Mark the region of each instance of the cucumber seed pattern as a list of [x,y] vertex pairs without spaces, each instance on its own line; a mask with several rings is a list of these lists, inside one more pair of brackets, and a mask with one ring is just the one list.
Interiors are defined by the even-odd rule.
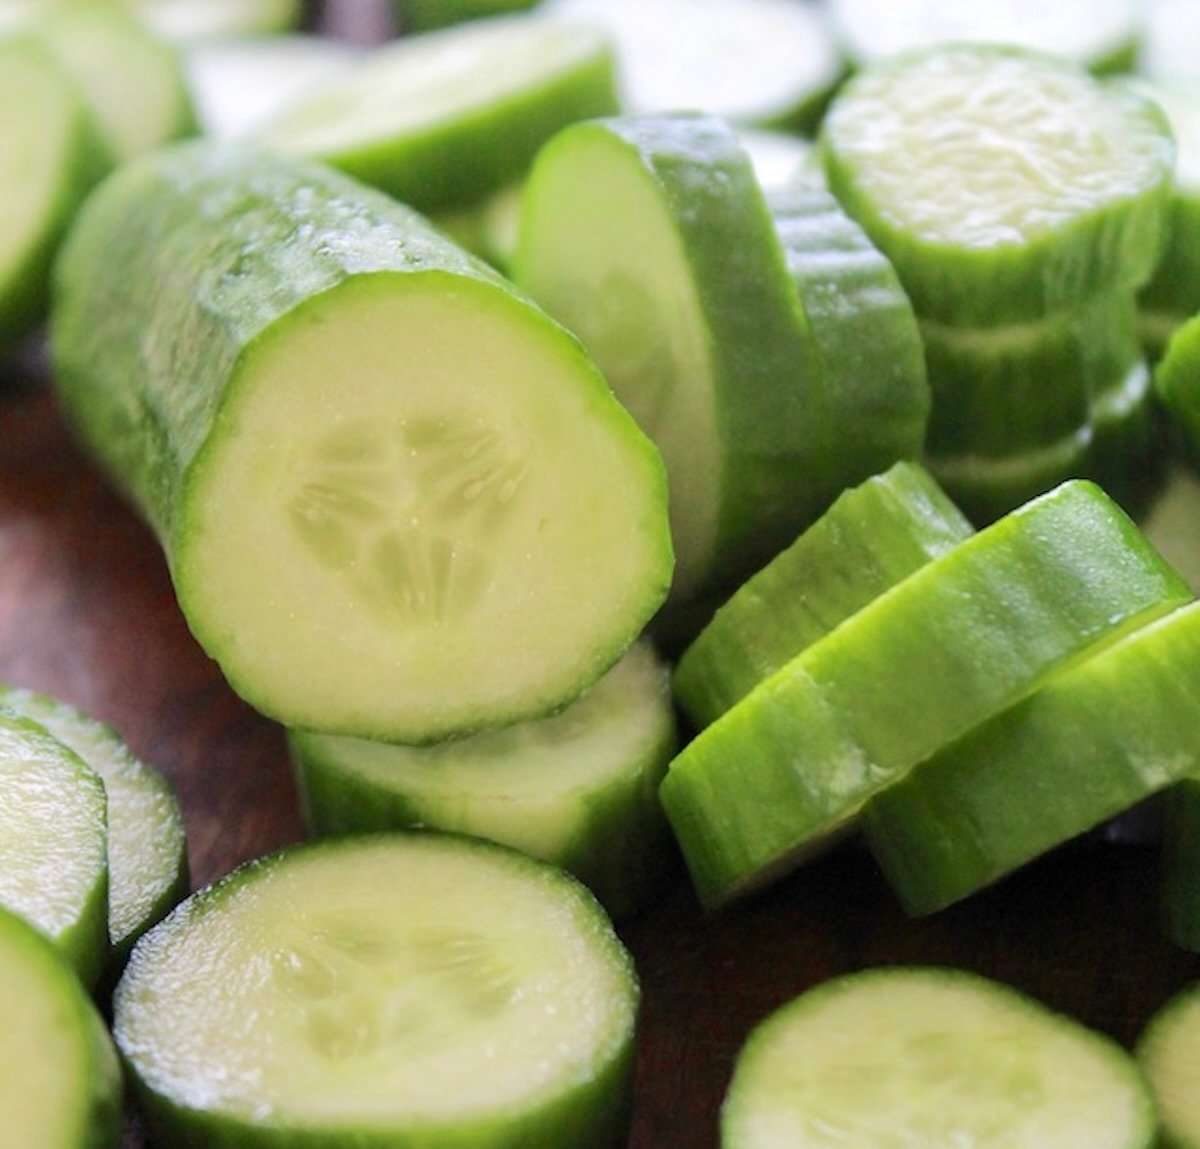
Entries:
[[364,419],[338,425],[318,443],[306,473],[289,498],[287,508],[293,529],[317,563],[340,574],[365,602],[373,603],[381,614],[408,624],[433,623],[468,612],[487,589],[489,551],[510,521],[529,471],[530,451],[476,418],[403,419],[393,424]]

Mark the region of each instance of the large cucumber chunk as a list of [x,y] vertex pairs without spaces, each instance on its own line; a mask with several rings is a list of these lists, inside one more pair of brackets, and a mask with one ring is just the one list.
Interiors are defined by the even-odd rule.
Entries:
[[52,340],[61,403],[77,430],[156,529],[167,555],[180,604],[195,634],[238,691],[263,712],[293,727],[420,742],[539,714],[576,696],[616,661],[665,598],[672,563],[663,469],[658,453],[615,399],[577,341],[493,272],[458,249],[414,212],[334,171],[213,142],[192,142],[125,167],[88,203],[61,261]]
[[114,1032],[153,1134],[162,1145],[353,1146],[371,1149],[410,1145],[430,1149],[605,1149],[618,1143],[627,1122],[638,991],[633,964],[598,904],[579,883],[552,866],[480,840],[423,833],[370,836],[305,845],[250,864],[190,899],[139,942],[115,996]]

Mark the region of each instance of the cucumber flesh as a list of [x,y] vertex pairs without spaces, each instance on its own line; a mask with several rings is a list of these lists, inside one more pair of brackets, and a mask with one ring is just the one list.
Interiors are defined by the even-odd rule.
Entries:
[[1155,1139],[1154,1104],[1130,1054],[1113,1040],[1000,983],[964,971],[912,966],[875,968],[830,979],[776,1010],[754,1030],[739,1054],[721,1113],[722,1149],[817,1149],[956,1146],[996,1149],[1148,1149]]
[[187,900],[138,944],[114,997],[114,1035],[131,1073],[152,1136],[167,1144],[342,1144],[509,1149],[534,1145],[594,1149],[616,1143],[626,1124],[638,991],[632,963],[598,904],[577,881],[544,863],[476,839],[396,833],[311,843],[250,864]]
[[658,803],[657,788],[678,742],[666,671],[648,644],[642,641],[577,701],[551,716],[423,748],[290,730],[288,737],[306,822],[311,832],[328,835],[421,826],[491,839],[568,869],[588,885],[615,918],[642,907],[676,871],[672,840]]
[[1200,1144],[1200,1111],[1193,1086],[1200,1041],[1200,991],[1195,983],[1187,983],[1157,1009],[1144,1028],[1135,1046],[1136,1059],[1148,1083],[1157,1107],[1162,1134],[1161,1144],[1169,1149],[1196,1149]]

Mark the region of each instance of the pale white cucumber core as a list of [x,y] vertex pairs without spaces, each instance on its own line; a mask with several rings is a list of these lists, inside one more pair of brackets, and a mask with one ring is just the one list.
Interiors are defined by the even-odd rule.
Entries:
[[291,698],[294,715],[344,713],[339,731],[368,732],[388,725],[377,716],[421,715],[420,730],[435,731],[487,725],[476,716],[543,711],[594,680],[618,654],[613,618],[637,618],[646,599],[646,573],[662,550],[661,477],[637,430],[601,386],[578,346],[541,315],[494,286],[434,272],[358,277],[312,301],[280,322],[243,357],[222,412],[191,472],[173,559],[182,606],[205,635],[232,680],[270,684],[274,696]]

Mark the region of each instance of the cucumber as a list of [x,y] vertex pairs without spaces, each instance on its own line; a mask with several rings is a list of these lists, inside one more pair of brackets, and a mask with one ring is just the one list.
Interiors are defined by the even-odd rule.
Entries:
[[452,245],[415,212],[329,169],[213,141],[193,141],[124,167],[87,203],[61,261],[51,343],[58,396],[73,426],[159,533],[182,610],[199,641],[251,705],[287,726],[389,740],[426,741],[532,717],[571,700],[616,661],[662,602],[670,580],[671,554],[662,462],[572,337],[492,271]]
[[1190,600],[1188,585],[1146,541],[1126,514],[1094,484],[1073,480],[1026,504],[914,571],[799,654],[693,739],[671,763],[659,792],[702,904],[711,909],[781,876],[852,828],[864,803],[943,746],[1036,690],[1051,674]]
[[1200,313],[1189,317],[1172,333],[1162,357],[1155,366],[1153,374],[1154,391],[1167,417],[1181,452],[1192,462],[1200,460]]
[[115,995],[114,1030],[152,1139],[170,1145],[327,1146],[501,1149],[609,1149],[626,1130],[638,994],[634,965],[599,906],[580,884],[556,868],[493,844],[425,832],[340,839],[297,847],[244,866],[186,901],[138,944]]
[[6,1149],[117,1149],[123,1086],[117,1056],[101,1017],[72,970],[50,944],[23,920],[0,909],[0,1017],[0,1062],[6,1067],[0,1078],[0,1112]]
[[1200,745],[1190,733],[1200,691],[1200,604],[1192,603],[1057,675],[1033,695],[938,751],[868,803],[860,820],[868,845],[907,912],[914,915],[936,911],[996,881],[1057,846],[1103,824],[1189,774],[1200,772]]
[[560,128],[577,120],[618,110],[613,51],[606,38],[594,29],[544,20],[528,13],[469,22],[418,36],[404,37],[377,48],[353,71],[326,83],[290,104],[255,133],[263,145],[285,153],[325,161],[427,213],[471,205],[522,175],[542,143]]
[[920,567],[952,549],[973,532],[969,523],[922,467],[903,461],[840,495],[819,520],[730,597],[678,661],[672,681],[679,704],[698,729],[706,727],[810,645]]
[[0,351],[9,348],[43,321],[48,304],[51,265],[67,227],[85,196],[110,168],[112,162],[96,124],[78,89],[40,43],[15,36],[0,40]]
[[895,266],[921,318],[952,324],[982,326],[1031,320],[1106,290],[1136,290],[1151,277],[1164,245],[1175,149],[1166,118],[1155,103],[1130,86],[1106,85],[1061,58],[1003,45],[951,44],[901,54],[860,71],[839,91],[822,125],[822,153],[831,190]]
[[395,10],[401,29],[410,32],[425,32],[467,20],[477,19],[534,7],[537,0],[391,0],[391,7]]
[[37,722],[96,773],[105,787],[107,821],[109,970],[119,969],[137,938],[186,895],[189,885],[187,846],[181,808],[171,785],[159,771],[135,757],[117,733],[110,727],[57,698],[26,689],[0,686],[0,711]]
[[814,1149],[969,1146],[975,1149],[1147,1149],[1155,1143],[1155,1109],[1147,1086],[1129,1052],[1115,1041],[1007,985],[966,971],[924,966],[884,966],[831,978],[778,1008],[754,1029],[739,1054],[721,1111],[721,1149]]
[[108,884],[106,800],[103,782],[83,761],[36,722],[0,712],[0,905],[28,921],[55,945],[86,985],[93,984],[108,954]]
[[622,111],[637,114],[687,110],[704,111],[739,124],[812,131],[843,73],[843,63],[822,10],[787,0],[544,0],[537,11],[558,19],[590,23],[612,37],[618,53]]
[[1178,460],[1171,460],[1162,485],[1139,524],[1143,532],[1171,564],[1184,575],[1195,593],[1200,594],[1200,477],[1190,468]]
[[1194,771],[1193,776],[1179,781],[1169,789],[1163,809],[1161,826],[1162,848],[1162,898],[1165,933],[1176,946],[1194,952],[1200,952],[1200,799],[1200,771]]
[[615,918],[643,907],[676,872],[673,844],[657,798],[658,785],[678,744],[667,673],[648,643],[638,642],[613,669],[570,706],[545,718],[429,747],[413,747],[291,730],[288,735],[304,817],[310,832],[327,835],[421,826],[474,835],[505,844],[570,870],[589,887]]
[[1200,1145],[1200,1109],[1197,1105],[1194,1087],[1196,1061],[1200,1053],[1200,986],[1188,982],[1156,1010],[1143,1029],[1134,1048],[1135,1057],[1147,1081],[1156,1105],[1161,1130],[1160,1149],[1197,1149]]
[[0,28],[21,27],[47,13],[57,14],[91,8],[134,15],[156,35],[171,42],[187,44],[213,37],[240,36],[284,31],[295,28],[301,21],[303,0],[0,0]]

